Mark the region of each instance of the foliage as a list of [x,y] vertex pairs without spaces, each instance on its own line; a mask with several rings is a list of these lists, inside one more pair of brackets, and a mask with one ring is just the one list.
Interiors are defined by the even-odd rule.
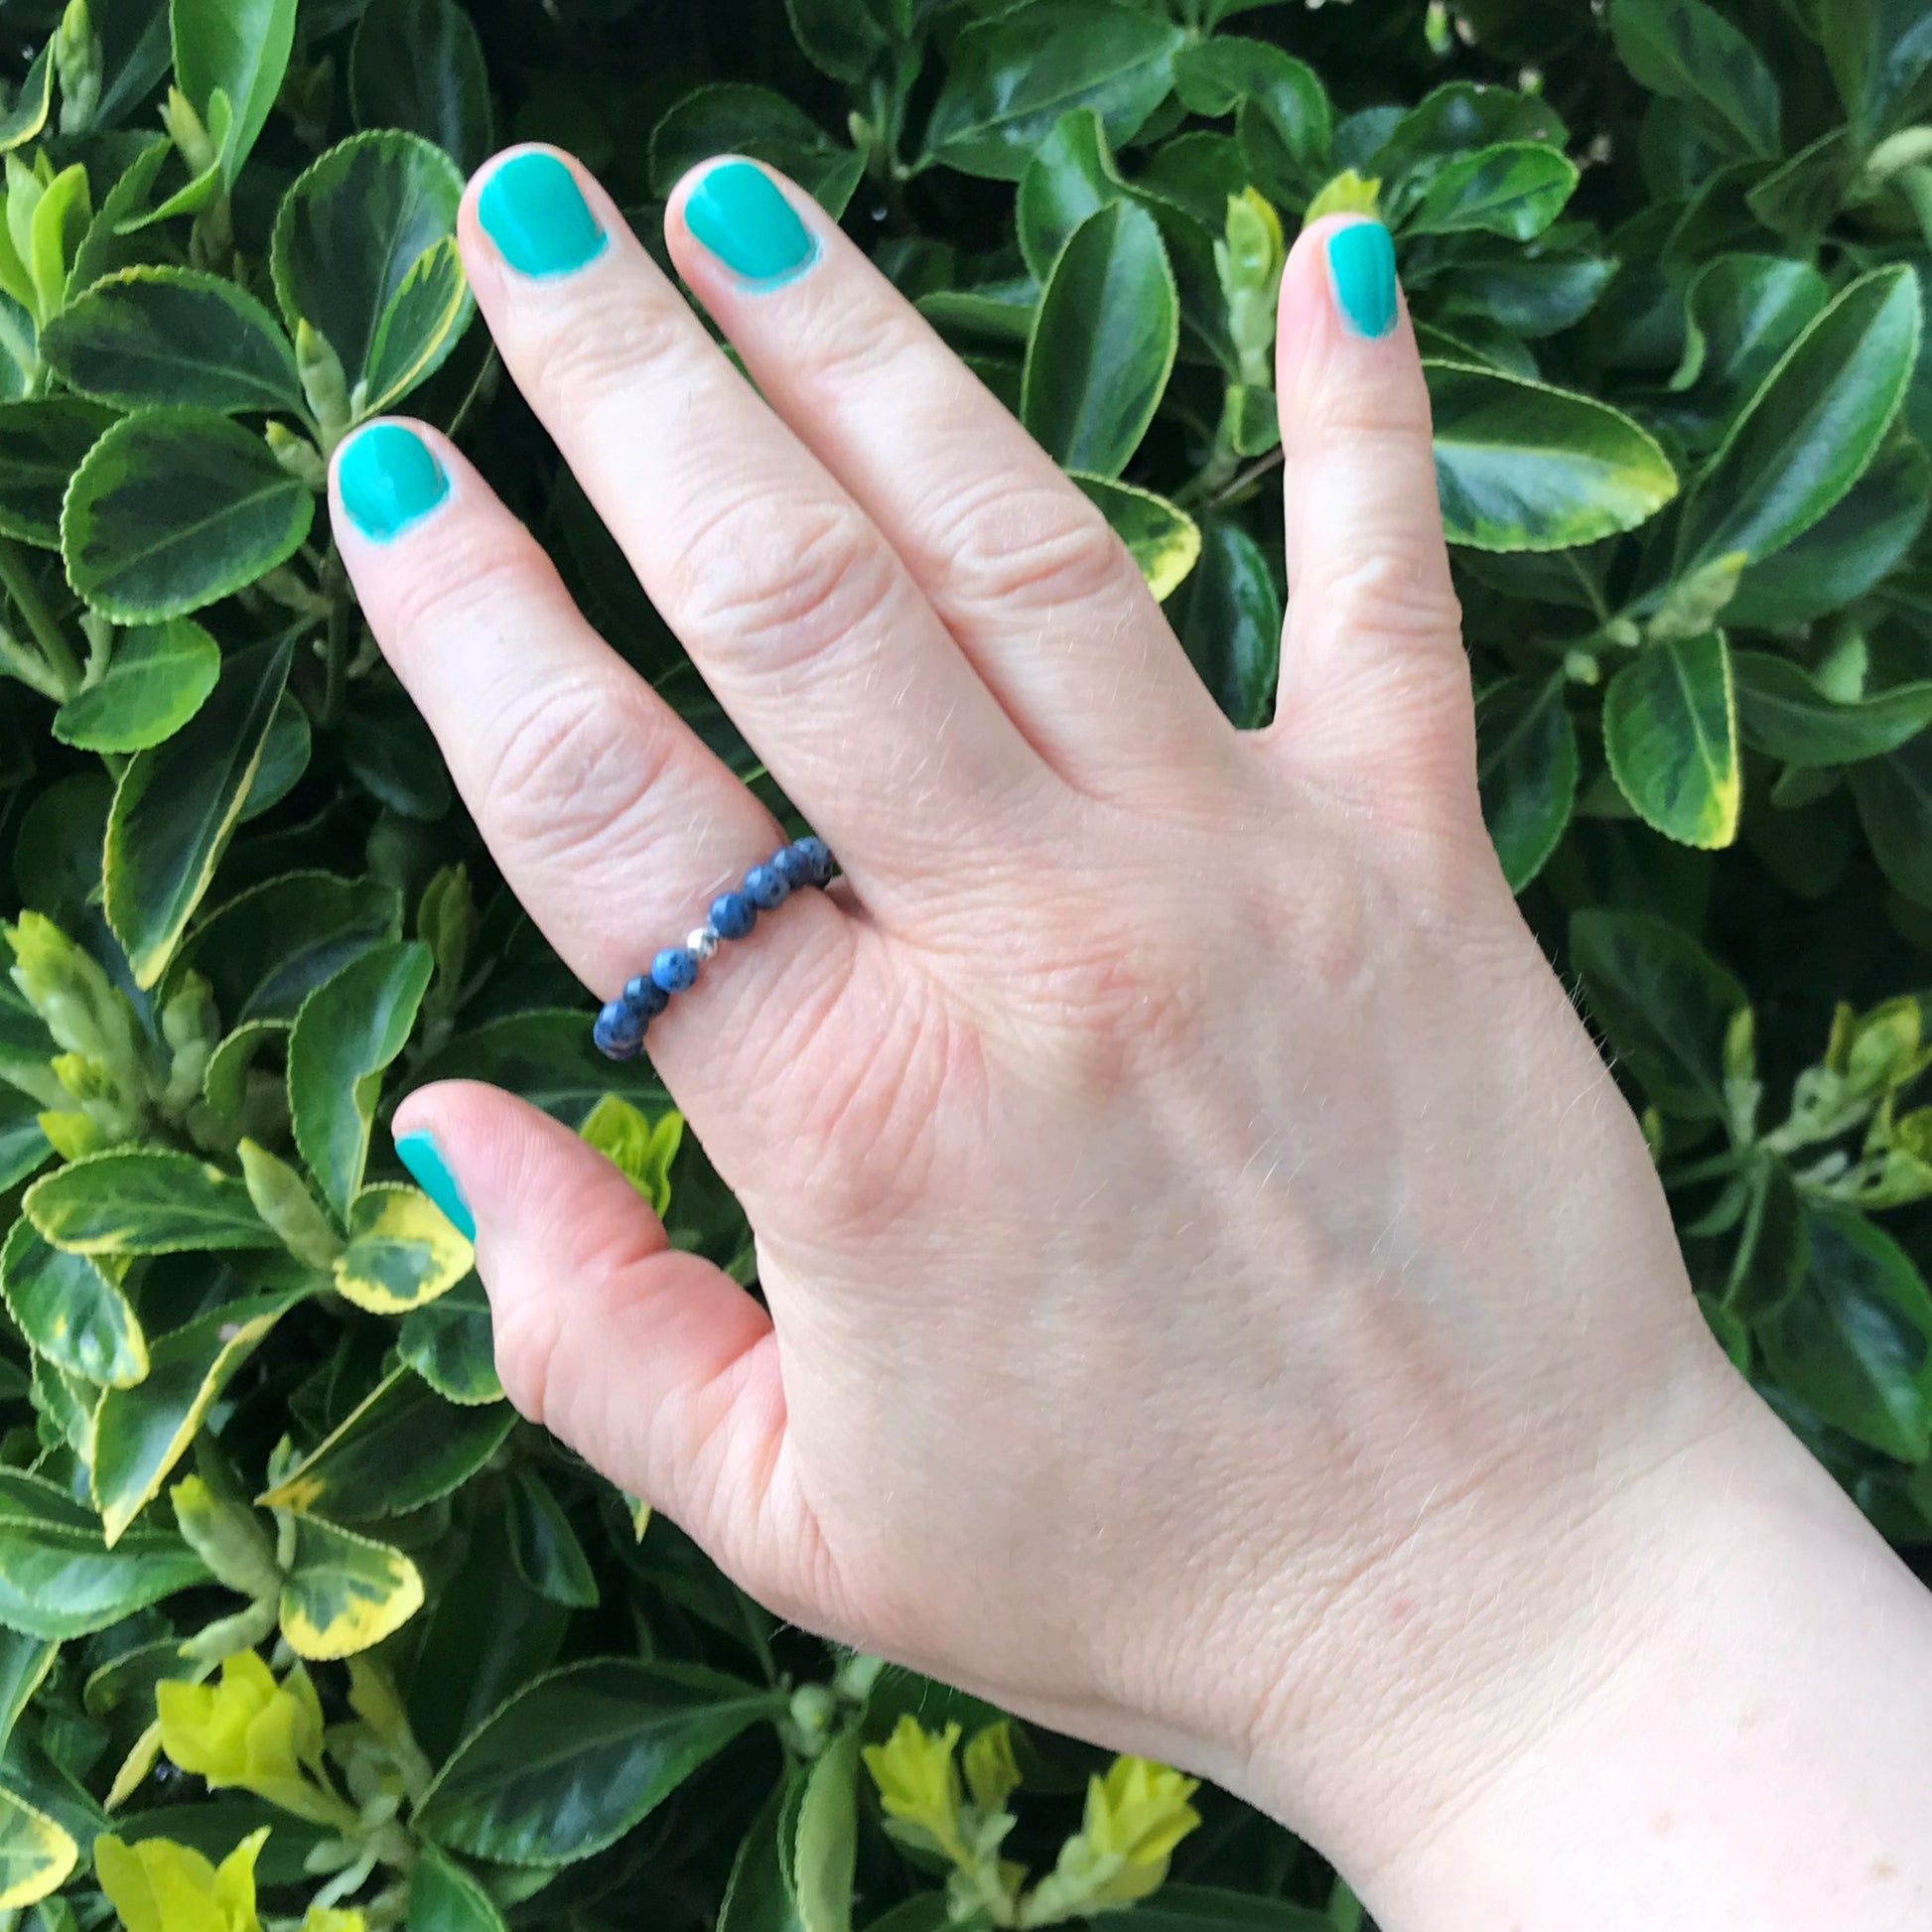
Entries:
[[592,1053],[579,990],[506,897],[428,739],[361,626],[317,504],[327,456],[357,421],[403,404],[456,433],[544,540],[610,640],[785,815],[787,809],[633,586],[475,329],[451,230],[463,179],[502,138],[558,139],[603,172],[646,238],[680,170],[725,147],[766,157],[815,192],[1101,506],[1149,575],[1208,687],[1243,726],[1269,714],[1284,599],[1270,345],[1284,248],[1311,213],[1376,211],[1395,231],[1438,409],[1438,467],[1477,681],[1484,806],[1507,873],[1642,1108],[1707,1311],[1729,1350],[1883,1530],[1920,1563],[1932,1541],[1932,666],[1928,666],[1932,7],[1923,0],[730,0],[694,9],[624,0],[17,0],[0,118],[0,791],[11,972],[0,986],[0,1923],[71,1928],[491,1928],[722,1924],[731,1932],[1034,1924],[1127,1908],[1166,1932],[1356,1926],[1360,1910],[1314,1855],[1220,1793],[1013,1725],[972,1699],[777,1627],[691,1547],[508,1412],[468,1248],[393,1166],[381,1124],[402,1091],[444,1073],[497,1079],[584,1132],[665,1216],[674,1241],[750,1278],[748,1229],[648,1071]]

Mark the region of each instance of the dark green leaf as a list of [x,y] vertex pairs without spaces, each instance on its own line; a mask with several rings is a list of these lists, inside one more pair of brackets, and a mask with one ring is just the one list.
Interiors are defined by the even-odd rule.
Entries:
[[561,1009],[511,1015],[460,1037],[417,1069],[411,1084],[447,1079],[478,1079],[506,1088],[575,1129],[603,1095],[615,1091],[655,1113],[669,1104],[665,1091],[644,1059],[615,1064],[598,1053],[591,1040],[589,1021],[583,1012]]
[[1540,872],[1561,839],[1574,809],[1580,768],[1576,729],[1569,710],[1567,680],[1557,675],[1544,678],[1521,676],[1502,680],[1484,692],[1476,708],[1479,754],[1479,781],[1485,820],[1511,891],[1520,894]]
[[612,1659],[570,1664],[531,1685],[464,1741],[417,1808],[416,1824],[433,1841],[500,1863],[552,1866],[589,1857],[624,1834],[695,1770],[752,1724],[777,1714],[778,1697],[710,1671]]
[[424,1847],[411,1872],[408,1911],[403,1932],[507,1932],[504,1920],[481,1882],[434,1846]]
[[1922,680],[1890,689],[1856,703],[1840,703],[1828,696],[1808,673],[1792,662],[1766,653],[1742,652],[1733,655],[1740,718],[1745,738],[1755,748],[1790,764],[1805,766],[1849,765],[1895,752],[1932,724],[1932,681]]
[[1118,476],[1139,446],[1166,390],[1178,344],[1178,301],[1158,228],[1145,209],[1118,202],[1091,214],[1069,238],[1052,268],[1029,342],[1023,390],[1023,421],[1038,442],[1064,467],[1106,479]]
[[446,1401],[465,1407],[501,1403],[504,1394],[495,1369],[490,1308],[474,1276],[437,1301],[406,1315],[399,1328],[396,1353]]
[[1654,92],[1693,103],[1716,130],[1721,130],[1748,155],[1771,159],[1780,152],[1781,104],[1777,82],[1759,53],[1737,29],[1703,0],[1611,0],[1609,22],[1617,53],[1631,72]]
[[1818,10],[1820,34],[1842,97],[1863,142],[1867,145],[1908,115],[1925,111],[1928,79],[1932,79],[1932,14],[1920,0],[1823,0]]
[[126,418],[99,438],[71,482],[62,521],[62,548],[72,586],[97,612],[121,623],[151,622],[194,612],[247,585],[290,557],[310,532],[316,502],[310,489],[284,471],[262,438],[227,418],[200,409],[153,408]]
[[135,755],[117,789],[107,829],[103,866],[105,911],[140,986],[152,986],[160,978],[208,885],[255,776],[272,717],[289,673],[293,647],[287,640],[238,651],[224,662],[215,688],[185,727],[152,749]]
[[388,127],[409,130],[439,145],[467,174],[479,167],[496,145],[483,46],[469,15],[455,0],[371,0],[356,29],[349,60],[350,98],[358,125],[364,129]]
[[1092,1921],[1097,1932],[1127,1932],[1130,1924],[1147,1932],[1332,1932],[1333,1921],[1325,1914],[1275,1899],[1206,1885],[1169,1884],[1128,1912],[1099,1913]]
[[1404,225],[1423,235],[1486,231],[1524,242],[1542,233],[1560,214],[1578,186],[1578,169],[1558,150],[1535,143],[1519,142],[1493,146],[1453,160],[1435,172],[1421,201]]
[[976,23],[960,35],[926,129],[927,156],[963,173],[1019,181],[1033,153],[1062,114],[1078,105],[1097,110],[1110,142],[1117,146],[1132,137],[1173,88],[1174,57],[1185,41],[1181,30],[1146,11],[1110,0],[1039,0],[1019,15]]
[[0,1275],[7,1311],[36,1354],[56,1366],[95,1384],[124,1387],[139,1383],[149,1370],[148,1343],[139,1320],[123,1292],[86,1256],[52,1248],[25,1214],[15,1224],[0,1251]]
[[656,125],[649,148],[654,192],[665,198],[688,169],[721,153],[738,153],[765,162],[796,180],[836,218],[844,212],[863,174],[864,158],[847,143],[834,140],[787,98],[766,88],[739,83],[719,83],[697,89],[673,106]]
[[90,450],[115,419],[110,411],[79,399],[61,399],[0,403],[0,533],[47,549],[59,549],[62,507],[70,482]]
[[597,1581],[584,1550],[557,1500],[540,1476],[527,1467],[512,1471],[508,1492],[508,1521],[512,1553],[517,1568],[526,1583],[547,1599],[572,1607],[594,1607],[600,1599]]
[[1255,541],[1230,518],[1215,516],[1203,523],[1201,558],[1176,602],[1175,628],[1182,644],[1209,691],[1231,722],[1244,731],[1265,725],[1271,713],[1279,667],[1283,622],[1282,601],[1274,573]]
[[1932,906],[1932,733],[1921,733],[1895,752],[1856,766],[1850,778],[1861,821],[1874,856],[1892,887],[1919,905]]
[[217,89],[226,95],[233,111],[233,123],[222,153],[223,173],[232,183],[262,130],[281,87],[293,45],[298,0],[171,0],[174,60],[180,85],[206,118],[210,99]]
[[1615,674],[1605,694],[1603,710],[1604,745],[1610,768],[1622,792],[1645,821],[1680,844],[1717,850],[1734,841],[1741,813],[1742,783],[1738,758],[1736,711],[1728,650],[1722,636],[1713,632],[1702,637],[1652,644]]
[[115,1149],[72,1162],[36,1182],[23,1198],[27,1216],[45,1240],[75,1255],[133,1256],[204,1250],[268,1249],[280,1246],[274,1234],[262,1223],[241,1180],[188,1154],[159,1149]]

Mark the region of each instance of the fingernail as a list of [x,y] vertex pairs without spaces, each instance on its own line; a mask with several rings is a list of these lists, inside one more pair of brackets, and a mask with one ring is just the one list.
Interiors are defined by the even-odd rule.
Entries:
[[571,170],[552,154],[528,151],[505,160],[489,175],[479,197],[477,217],[507,265],[524,275],[541,279],[566,275],[584,267],[604,251],[609,238],[586,201]]
[[1389,230],[1379,222],[1363,220],[1337,228],[1328,239],[1328,257],[1336,302],[1349,327],[1360,337],[1379,340],[1394,329],[1397,313],[1397,277],[1395,249]]
[[686,198],[684,219],[693,235],[739,276],[758,286],[770,287],[789,281],[804,270],[817,255],[816,240],[787,200],[764,172],[749,161],[729,159],[706,172]]
[[342,450],[338,466],[338,483],[344,509],[358,531],[369,539],[386,542],[431,513],[449,495],[450,480],[437,458],[417,435],[398,424],[377,424],[361,431]]
[[444,1215],[467,1239],[475,1240],[476,1220],[463,1191],[434,1137],[425,1130],[414,1130],[397,1136],[394,1147],[403,1166]]

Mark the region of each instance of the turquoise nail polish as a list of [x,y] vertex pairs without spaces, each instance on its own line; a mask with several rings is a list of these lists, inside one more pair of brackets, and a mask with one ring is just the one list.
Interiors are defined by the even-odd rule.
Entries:
[[1336,229],[1329,239],[1328,254],[1336,301],[1347,323],[1356,334],[1373,340],[1385,337],[1394,329],[1397,313],[1397,277],[1395,249],[1389,230],[1377,221],[1357,221]]
[[396,1152],[404,1167],[444,1215],[468,1240],[476,1237],[476,1220],[462,1189],[431,1133],[419,1130],[401,1134],[395,1141]]
[[479,222],[508,265],[523,275],[542,279],[566,275],[587,265],[605,250],[609,238],[588,205],[570,169],[551,154],[533,151],[514,155],[497,166],[484,183],[477,204]]
[[758,286],[771,287],[788,281],[808,267],[818,252],[811,232],[769,177],[748,160],[727,160],[708,170],[693,188],[685,203],[684,219],[693,235],[739,276]]
[[360,432],[344,448],[339,459],[338,480],[343,507],[363,536],[386,543],[431,513],[450,493],[449,478],[437,458],[416,434],[398,424],[376,424]]

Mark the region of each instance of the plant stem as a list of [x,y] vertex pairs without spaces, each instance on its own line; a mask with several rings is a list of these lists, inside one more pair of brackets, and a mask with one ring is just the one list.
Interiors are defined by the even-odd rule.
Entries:
[[320,577],[330,601],[327,632],[325,685],[321,721],[326,730],[340,724],[345,703],[351,606],[344,581],[336,549],[333,542]]
[[85,680],[82,664],[61,629],[16,542],[0,537],[0,582],[22,615],[56,676],[62,680],[65,697],[79,689]]

